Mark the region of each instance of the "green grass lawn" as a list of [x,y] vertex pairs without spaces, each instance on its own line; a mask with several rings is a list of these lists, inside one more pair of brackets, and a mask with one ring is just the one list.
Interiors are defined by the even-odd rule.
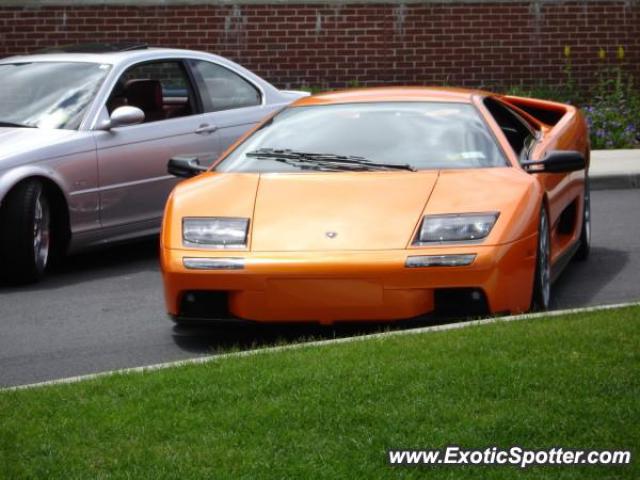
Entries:
[[[640,465],[635,457],[640,443],[640,307],[510,323],[504,322],[449,331],[371,339],[359,342],[265,353],[140,374],[118,375],[75,384],[0,393],[0,477],[45,479],[104,478],[158,479],[163,478],[293,478],[428,478],[511,479],[515,477],[561,479],[640,478]],[[520,445],[527,448],[632,449],[633,465],[622,467],[535,467],[524,471],[514,467],[388,467],[386,453],[389,448],[440,448],[450,444],[471,448]]]

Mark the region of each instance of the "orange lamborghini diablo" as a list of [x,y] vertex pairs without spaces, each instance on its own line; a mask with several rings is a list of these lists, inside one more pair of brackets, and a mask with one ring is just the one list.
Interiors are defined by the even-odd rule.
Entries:
[[171,174],[193,178],[177,185],[166,206],[161,239],[161,256],[167,311],[177,322],[198,319],[241,319],[262,322],[313,321],[323,323],[339,321],[405,319],[453,309],[474,313],[521,312],[549,307],[552,281],[572,257],[586,258],[590,246],[590,211],[588,181],[589,145],[585,121],[575,107],[546,101],[467,90],[407,87],[366,89],[327,93],[301,99],[270,117],[234,145],[207,170],[194,158],[174,158],[168,163]]

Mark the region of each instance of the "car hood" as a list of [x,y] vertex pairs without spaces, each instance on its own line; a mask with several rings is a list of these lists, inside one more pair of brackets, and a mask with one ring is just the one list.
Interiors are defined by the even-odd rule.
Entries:
[[19,164],[39,161],[63,155],[77,153],[95,148],[87,132],[57,129],[21,128],[0,127],[0,168],[7,168]]
[[269,174],[261,176],[257,191],[252,233],[252,251],[280,251],[365,250],[398,249],[406,246],[437,179],[437,172],[425,172],[412,173],[368,172],[349,173],[291,174]]
[[[178,185],[168,205],[167,216],[173,220],[166,225],[171,243],[177,249],[181,243],[181,218],[188,216],[221,216],[251,218],[250,250],[266,252],[289,251],[373,250],[402,249],[409,247],[424,214],[500,211],[498,221],[486,243],[504,243],[535,232],[534,211],[528,206],[539,187],[532,177],[516,168],[493,168],[478,170],[400,172],[383,172],[228,174],[207,173]],[[523,217],[514,212],[526,212]]]

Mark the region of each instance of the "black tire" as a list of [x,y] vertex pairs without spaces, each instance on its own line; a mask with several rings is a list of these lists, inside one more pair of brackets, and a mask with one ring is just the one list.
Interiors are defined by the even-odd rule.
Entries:
[[19,184],[10,191],[4,199],[0,213],[0,276],[6,282],[13,284],[22,284],[36,282],[43,276],[49,262],[51,249],[51,205],[41,181],[33,179],[25,181]]
[[550,230],[547,212],[543,205],[540,211],[538,233],[538,240],[536,260],[531,307],[531,311],[545,311],[549,309],[551,296],[551,275],[550,260],[551,256],[550,237]]
[[583,261],[587,259],[590,253],[591,239],[591,229],[590,186],[588,178],[587,176],[585,179],[584,206],[583,213],[583,220],[581,232],[579,240],[580,244],[575,254],[574,258],[579,261]]

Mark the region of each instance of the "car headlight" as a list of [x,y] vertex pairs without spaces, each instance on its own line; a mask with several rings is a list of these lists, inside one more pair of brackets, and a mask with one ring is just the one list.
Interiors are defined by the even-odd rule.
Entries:
[[455,214],[433,215],[426,215],[423,219],[419,230],[414,240],[413,245],[420,245],[447,242],[453,242],[474,241],[483,239],[489,234],[499,215],[499,212],[488,212],[484,213]]
[[196,247],[221,248],[244,248],[247,244],[247,236],[249,223],[249,219],[245,218],[223,217],[188,217],[183,219],[183,242],[185,246]]

